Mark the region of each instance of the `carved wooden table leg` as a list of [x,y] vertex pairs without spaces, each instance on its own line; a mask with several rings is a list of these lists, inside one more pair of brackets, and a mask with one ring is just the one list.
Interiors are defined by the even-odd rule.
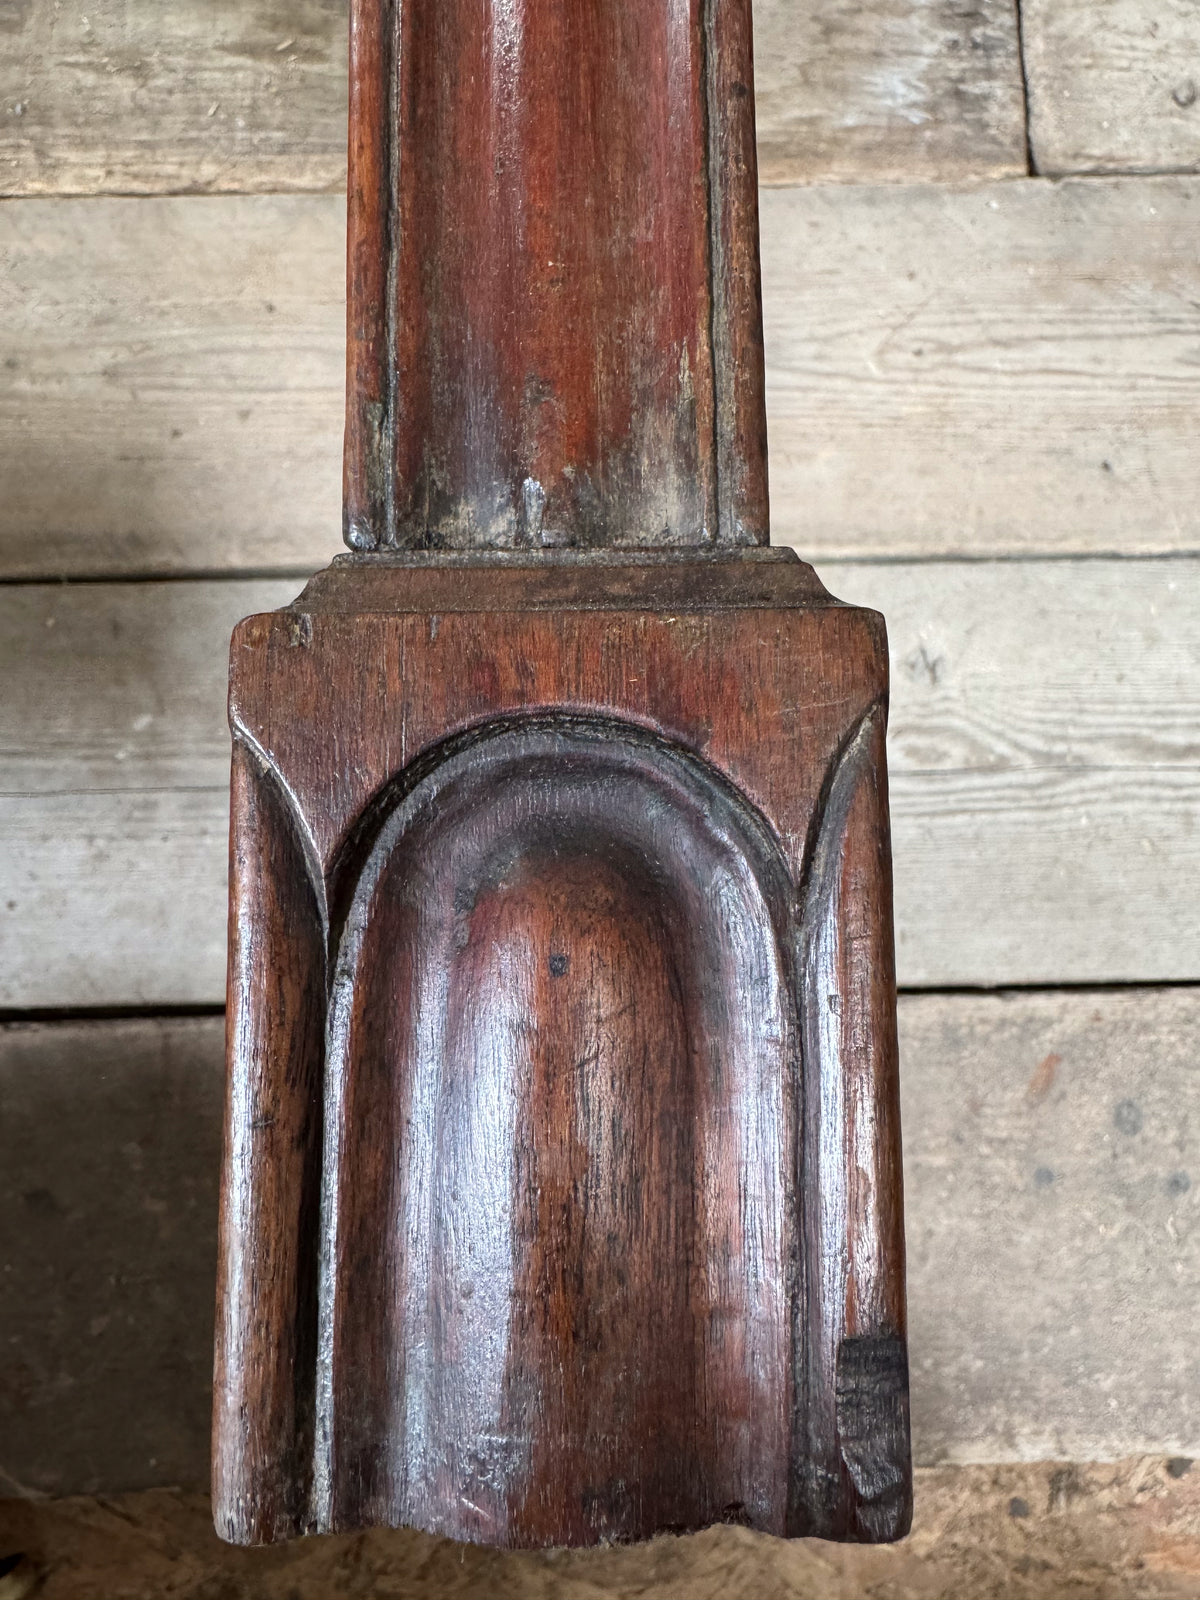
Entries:
[[736,1519],[779,1534],[874,1540],[902,1535],[910,1514],[900,1161],[884,732],[888,665],[882,619],[832,600],[792,553],[768,549],[748,6],[741,0],[508,0],[357,0],[353,9],[347,555],[313,580],[290,609],[242,623],[232,648],[233,787],[228,1112],[214,1437],[217,1528],[242,1543],[389,1522],[502,1545],[584,1544]]

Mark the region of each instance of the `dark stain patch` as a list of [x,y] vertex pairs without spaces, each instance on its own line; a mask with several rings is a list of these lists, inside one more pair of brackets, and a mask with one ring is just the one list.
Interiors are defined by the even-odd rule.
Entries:
[[32,12],[33,0],[0,0],[0,33],[16,33],[25,29],[29,24]]
[[43,1220],[57,1219],[63,1215],[63,1210],[56,1198],[47,1188],[36,1188],[25,1193],[22,1198],[25,1209],[30,1215]]
[[1187,1172],[1180,1170],[1169,1175],[1165,1185],[1168,1195],[1172,1197],[1178,1197],[1188,1192],[1191,1186],[1190,1176]]
[[1017,1519],[1023,1519],[1030,1516],[1030,1508],[1028,1504],[1023,1498],[1014,1496],[1009,1501],[1008,1509],[1010,1517]]
[[904,1340],[886,1335],[843,1339],[837,1349],[835,1380],[837,1430],[842,1460],[860,1499],[856,1514],[860,1533],[874,1540],[893,1540],[906,1533],[911,1515],[908,1363]]
[[1130,1136],[1135,1135],[1141,1131],[1143,1124],[1143,1114],[1141,1108],[1135,1101],[1126,1099],[1120,1102],[1114,1109],[1113,1122],[1120,1133]]
[[565,976],[569,969],[570,962],[567,955],[559,953],[554,953],[549,956],[548,966],[551,976],[557,978]]
[[1047,1188],[1053,1185],[1056,1176],[1053,1170],[1044,1166],[1039,1166],[1034,1173],[1034,1183],[1037,1188]]
[[1054,1083],[1055,1075],[1062,1059],[1059,1054],[1051,1052],[1044,1057],[1033,1073],[1027,1086],[1027,1095],[1033,1102],[1040,1102],[1046,1097]]
[[1072,1465],[1057,1469],[1050,1476],[1048,1490],[1048,1511],[1063,1510],[1076,1500],[1086,1495],[1087,1491],[1085,1483],[1076,1467]]
[[289,619],[289,645],[294,648],[299,647],[307,648],[312,645],[313,629],[311,614],[301,613]]
[[1166,1461],[1166,1470],[1169,1476],[1174,1479],[1181,1479],[1189,1473],[1193,1464],[1192,1458],[1179,1456],[1170,1458]]

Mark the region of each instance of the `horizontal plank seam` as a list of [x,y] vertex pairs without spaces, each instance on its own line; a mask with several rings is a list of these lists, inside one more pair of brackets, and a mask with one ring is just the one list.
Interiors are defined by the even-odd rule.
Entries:
[[144,1005],[10,1009],[0,1008],[0,1028],[41,1024],[60,1025],[99,1022],[204,1020],[224,1017],[226,1007],[220,1002],[205,1004],[184,1004],[172,1006],[159,1003]]
[[[221,1003],[168,1005],[156,1004],[146,1005],[46,1008],[0,1008],[0,1028],[34,1025],[68,1025],[97,1022],[205,1020],[224,1017],[225,1007]],[[1143,980],[1124,980],[987,985],[933,986],[901,985],[897,992],[901,998],[1003,998],[1037,994],[1070,994],[1147,993],[1162,994],[1200,989],[1200,979],[1151,982]]]
[[1165,166],[1154,165],[1138,166],[1092,166],[1085,168],[1050,168],[1040,169],[1029,175],[1043,181],[1105,179],[1125,179],[1136,180],[1144,178],[1171,177],[1200,177],[1200,164],[1190,163],[1181,165]]
[[[182,584],[192,582],[237,582],[293,580],[302,583],[313,577],[315,569],[310,565],[288,565],[276,567],[244,567],[148,570],[143,572],[120,571],[62,575],[51,572],[45,575],[27,574],[0,577],[0,589],[37,586],[61,588],[112,585]],[[341,553],[332,543],[329,557]]]
[[[1171,561],[1193,562],[1200,556],[1199,546],[1194,549],[1173,548],[1160,551],[1124,551],[1117,549],[1074,551],[967,553],[878,554],[874,555],[832,554],[819,556],[813,563],[818,569],[831,566],[873,568],[900,567],[962,567],[1101,563],[1106,562],[1151,563]],[[792,545],[800,556],[805,559],[802,545]],[[113,578],[113,582],[124,582],[123,575]]]
[[[0,789],[0,800],[44,800],[75,797],[81,795],[118,795],[145,796],[166,794],[171,795],[226,795],[228,784],[188,785],[161,784],[157,785],[95,786],[85,783],[62,788],[48,789],[42,788]],[[1103,770],[1090,768],[1082,770]]]
[[345,178],[335,183],[316,185],[302,184],[266,187],[216,187],[211,185],[171,186],[138,189],[106,188],[66,189],[0,189],[0,204],[12,201],[32,200],[45,201],[73,201],[103,199],[153,200],[166,198],[215,199],[240,197],[267,198],[285,198],[312,195],[337,195],[345,193]]
[[[831,566],[859,568],[1021,566],[1118,562],[1126,563],[1193,562],[1200,558],[1200,547],[1128,552],[1111,548],[1095,550],[998,553],[947,553],[864,555],[833,553],[815,557],[812,563],[818,572]],[[290,565],[272,568],[207,568],[138,572],[121,571],[60,575],[53,572],[0,576],[0,589],[145,586],[161,584],[273,582],[294,581],[303,585],[314,575],[314,567]],[[802,559],[808,560],[802,544],[773,540],[772,548],[794,548]],[[339,552],[331,548],[331,557]]]
[[1171,979],[1154,982],[1143,979],[1115,980],[1068,981],[964,985],[901,985],[896,992],[901,996],[924,997],[966,998],[1018,996],[1032,994],[1065,994],[1080,995],[1134,992],[1159,993],[1200,989],[1200,979]]

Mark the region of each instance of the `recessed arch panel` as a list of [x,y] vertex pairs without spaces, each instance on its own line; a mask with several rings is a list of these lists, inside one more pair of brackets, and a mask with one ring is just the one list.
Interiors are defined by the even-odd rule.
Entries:
[[472,732],[382,796],[339,870],[341,919],[331,991],[326,1074],[315,1505],[317,1527],[408,1522],[460,1538],[537,1545],[635,1538],[732,1517],[784,1532],[789,1507],[800,1240],[797,1191],[799,1080],[792,880],[762,817],[706,763],[629,723],[564,715],[521,719]]

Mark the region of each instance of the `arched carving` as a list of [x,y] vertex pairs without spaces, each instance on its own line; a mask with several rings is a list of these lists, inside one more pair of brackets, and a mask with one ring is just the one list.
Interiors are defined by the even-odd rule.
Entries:
[[[323,1529],[402,1523],[502,1545],[580,1544],[735,1518],[776,1534],[883,1540],[904,1532],[911,1504],[881,630],[875,617],[788,589],[788,609],[740,608],[615,620],[602,610],[498,612],[479,639],[478,578],[467,568],[429,610],[252,619],[236,645],[228,1118],[216,1396],[214,1511],[225,1536],[250,1543]],[[834,651],[860,664],[835,698],[815,697]],[[347,690],[340,650],[351,625],[369,639]],[[349,705],[336,746],[316,737],[335,693]],[[603,700],[622,715],[582,714],[601,662],[611,676]],[[305,717],[276,715],[284,693],[303,699]],[[753,691],[725,662],[754,658]],[[699,573],[719,595],[725,567]],[[629,633],[639,655],[613,653]]]
[[560,716],[477,730],[390,801],[353,878],[331,991],[325,1122],[318,1527],[398,1520],[467,1538],[538,1544],[635,1537],[738,1515],[760,1525],[782,1520],[788,1499],[793,1351],[797,1065],[789,874],[777,846],[755,811],[704,763],[629,724]]

